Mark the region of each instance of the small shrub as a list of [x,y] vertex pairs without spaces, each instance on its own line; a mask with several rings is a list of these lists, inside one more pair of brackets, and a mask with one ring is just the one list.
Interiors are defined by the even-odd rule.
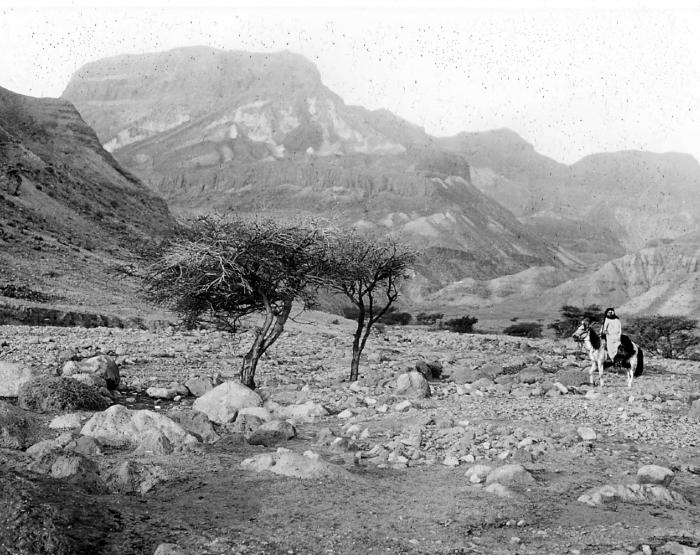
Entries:
[[20,386],[18,397],[19,406],[24,409],[41,412],[73,410],[91,410],[100,411],[108,408],[110,403],[100,394],[97,388],[82,383],[70,378],[43,376],[29,381]]
[[472,333],[474,324],[478,322],[477,318],[468,315],[463,317],[452,319],[444,322],[444,326],[451,331],[457,333]]
[[416,316],[416,323],[419,325],[425,325],[429,326],[435,324],[444,317],[444,313],[430,313],[430,314],[422,312]]
[[503,333],[507,335],[519,337],[534,338],[542,338],[542,325],[535,322],[523,322],[515,324],[504,329]]
[[585,308],[581,308],[569,305],[563,305],[560,311],[562,319],[554,322],[547,327],[553,329],[557,337],[564,338],[570,337],[579,326],[583,318],[588,318],[592,325],[602,322],[603,318],[602,309],[597,305],[589,305]]

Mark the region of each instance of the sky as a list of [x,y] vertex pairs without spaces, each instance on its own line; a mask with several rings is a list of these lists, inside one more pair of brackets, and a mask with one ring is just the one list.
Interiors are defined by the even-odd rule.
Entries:
[[254,3],[161,1],[116,7],[90,1],[75,1],[56,7],[55,2],[0,2],[0,86],[31,96],[60,96],[73,73],[86,62],[118,54],[154,52],[190,45],[261,52],[288,50],[304,55],[318,66],[323,82],[347,102],[371,109],[385,108],[438,136],[501,128],[514,129],[540,153],[569,164],[591,153],[624,150],[676,151],[690,153],[700,160],[700,3],[679,1],[506,1],[385,0],[325,3],[260,0]]

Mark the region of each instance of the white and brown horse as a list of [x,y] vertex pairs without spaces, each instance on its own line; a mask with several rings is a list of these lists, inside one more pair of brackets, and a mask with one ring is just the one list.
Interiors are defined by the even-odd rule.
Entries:
[[[575,340],[583,343],[587,351],[592,364],[589,370],[589,383],[594,386],[594,373],[597,367],[599,375],[599,385],[603,386],[603,373],[608,352],[605,339],[600,337],[591,326],[589,319],[583,319],[580,326],[572,335]],[[612,363],[618,367],[625,367],[627,371],[627,387],[631,388],[634,377],[640,376],[643,371],[643,350],[626,335],[622,335],[618,351],[613,356]]]

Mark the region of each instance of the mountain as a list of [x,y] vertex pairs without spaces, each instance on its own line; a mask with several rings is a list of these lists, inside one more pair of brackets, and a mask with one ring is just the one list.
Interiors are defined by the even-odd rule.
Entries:
[[120,56],[87,64],[74,75],[62,96],[73,102],[117,160],[167,199],[169,206],[179,214],[188,215],[215,210],[264,213],[277,216],[322,216],[356,226],[398,233],[423,247],[427,255],[420,270],[421,291],[432,291],[466,275],[487,279],[537,266],[581,265],[579,260],[564,249],[551,245],[518,221],[516,217],[472,184],[469,161],[460,154],[451,152],[421,129],[384,110],[371,111],[348,104],[322,84],[317,68],[302,57],[290,53],[256,54],[193,47],[156,54]]
[[695,231],[672,240],[660,240],[647,247],[608,262],[592,273],[562,283],[541,293],[537,298],[509,299],[510,307],[501,307],[514,313],[512,306],[518,305],[518,312],[555,313],[564,304],[579,306],[594,304],[601,306],[615,306],[621,315],[632,314],[684,315],[694,318],[700,318],[700,232]]
[[[675,153],[657,153],[634,151],[593,154],[568,167],[537,153],[531,145],[509,129],[474,133],[464,133],[438,140],[449,151],[465,155],[472,167],[472,181],[481,190],[518,215],[531,231],[550,237],[552,223],[556,222],[562,245],[586,259],[588,253],[592,262],[607,260],[622,248],[635,251],[655,239],[677,237],[700,228],[700,164],[690,155]],[[582,223],[598,228],[599,247],[589,243],[582,252],[572,240],[577,236]]]
[[73,105],[64,99],[32,98],[0,88],[0,278],[1,294],[38,289],[55,293],[69,301],[81,304],[89,293],[95,298],[109,294],[99,289],[115,280],[103,272],[109,266],[129,259],[132,247],[147,238],[165,234],[173,227],[173,221],[165,202],[120,166],[112,156],[103,149],[95,133],[83,120]]

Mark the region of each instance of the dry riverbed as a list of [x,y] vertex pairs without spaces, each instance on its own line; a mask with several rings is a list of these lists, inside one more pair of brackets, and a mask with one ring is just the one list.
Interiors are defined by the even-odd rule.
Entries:
[[[18,450],[2,449],[3,496],[24,491],[27,508],[53,506],[52,524],[58,531],[71,529],[86,553],[248,553],[467,553],[694,554],[700,545],[700,415],[692,404],[700,395],[700,362],[663,360],[648,353],[645,373],[627,390],[624,375],[609,374],[602,390],[584,385],[587,364],[573,342],[431,332],[418,328],[389,328],[369,341],[359,383],[348,384],[351,324],[319,313],[300,316],[274,346],[258,368],[258,390],[270,413],[288,414],[296,437],[263,446],[248,443],[252,424],[213,425],[219,441],[187,445],[167,454],[105,446],[88,456],[104,481],[125,463],[135,463],[150,476],[145,492],[119,493],[113,488],[87,494],[78,482],[30,472],[32,457]],[[113,402],[134,410],[148,409],[163,414],[191,410],[196,397],[186,394],[159,400],[146,393],[149,388],[177,388],[197,376],[220,382],[234,379],[247,336],[234,341],[224,333],[2,326],[0,330],[0,362],[25,364],[45,374],[55,374],[67,360],[82,360],[101,353],[115,359],[122,378]],[[333,473],[310,479],[279,475],[250,462],[281,447],[328,464]],[[443,370],[440,378],[430,381],[430,397],[397,389],[397,378],[423,361]],[[289,407],[322,407],[324,414],[293,415]],[[652,464],[672,473],[658,478],[637,471]],[[0,553],[32,553],[31,548],[4,546]],[[37,415],[46,426],[57,413]],[[67,432],[45,428],[48,439]],[[81,412],[83,425],[93,413]],[[69,433],[78,439],[80,427]]]

